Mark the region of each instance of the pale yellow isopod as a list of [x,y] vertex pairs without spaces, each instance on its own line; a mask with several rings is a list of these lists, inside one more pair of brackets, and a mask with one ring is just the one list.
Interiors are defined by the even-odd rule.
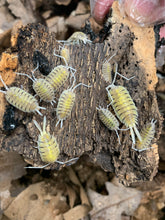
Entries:
[[35,78],[34,73],[37,68],[38,70],[39,64],[31,73],[33,78],[32,78],[27,74],[21,73],[17,73],[15,74],[22,75],[26,76],[33,81],[33,88],[36,93],[40,98],[40,100],[42,100],[46,102],[50,102],[53,106],[53,102],[56,103],[55,98],[54,89],[50,83],[46,80],[41,78],[37,79]]
[[56,162],[60,164],[66,164],[71,162],[72,161],[76,161],[80,158],[77,157],[64,162],[58,161],[57,159],[60,153],[59,145],[55,137],[48,132],[46,130],[46,116],[44,116],[43,123],[43,131],[40,126],[37,122],[38,121],[33,120],[33,121],[35,125],[38,129],[40,131],[40,135],[38,137],[38,142],[37,140],[38,146],[36,147],[38,150],[42,161],[47,163],[49,163],[45,165],[40,167],[25,167],[28,168],[44,168],[52,163]]
[[39,106],[37,101],[35,97],[30,94],[22,89],[21,89],[17,87],[12,87],[8,88],[6,84],[4,82],[1,76],[0,75],[0,79],[7,91],[0,90],[0,92],[4,93],[5,95],[6,100],[12,105],[18,109],[24,112],[30,113],[32,112],[36,112],[42,116],[41,111],[40,113],[39,109],[43,109],[45,110],[47,108],[41,107]]
[[106,89],[108,93],[108,97],[113,108],[117,116],[122,123],[126,125],[125,126],[130,128],[131,137],[132,137],[133,144],[135,144],[135,138],[134,131],[140,141],[142,140],[139,132],[136,126],[137,122],[138,112],[137,114],[137,109],[127,89],[122,86],[115,86],[114,83],[116,79],[116,76],[119,75],[125,79],[128,80],[132,79],[134,77],[132,77],[129,79],[123,76],[119,73],[117,71],[117,65],[114,79],[111,85],[109,85]]
[[74,80],[72,85],[70,89],[64,90],[60,96],[56,110],[56,113],[58,121],[57,120],[56,127],[61,121],[61,129],[63,125],[63,120],[67,119],[71,114],[71,112],[75,102],[76,94],[75,95],[74,91],[78,86],[82,85],[86,87],[92,87],[82,83],[77,84],[73,89],[73,87],[75,83],[75,78],[74,76]]
[[137,151],[141,152],[145,150],[151,149],[153,147],[149,147],[153,138],[154,138],[155,132],[155,123],[157,122],[155,119],[155,122],[153,118],[152,121],[145,126],[140,133],[142,140],[143,141],[137,140],[135,147],[135,149],[133,145],[132,148],[133,149]]
[[115,131],[118,138],[119,144],[121,144],[120,139],[118,132],[118,130],[129,130],[127,129],[120,129],[119,126],[119,122],[115,116],[108,110],[108,105],[106,109],[101,107],[100,105],[99,108],[95,108],[98,110],[99,116],[100,119],[103,123],[109,130],[113,130]]
[[112,63],[111,65],[110,61],[116,54],[116,53],[112,55],[109,59],[105,60],[105,61],[102,65],[102,70],[101,68],[102,72],[102,75],[105,81],[111,84],[112,82],[112,70],[114,71],[116,68],[117,63],[115,61],[115,63],[112,67]]
[[85,33],[81,32],[75,32],[66,40],[61,41],[61,40],[57,42],[61,42],[65,44],[80,44],[81,42],[85,43],[83,44],[92,43],[92,41],[88,39],[87,35]]

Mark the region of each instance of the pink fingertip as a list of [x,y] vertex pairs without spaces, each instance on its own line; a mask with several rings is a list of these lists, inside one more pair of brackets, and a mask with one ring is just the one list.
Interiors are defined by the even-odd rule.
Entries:
[[95,3],[93,11],[93,16],[97,23],[98,22],[99,24],[102,23],[106,15],[109,11],[110,7],[111,7],[114,0],[98,0],[96,1],[95,2]]
[[138,23],[142,26],[153,24],[162,23],[165,19],[165,0],[149,0],[151,1],[145,0],[121,0],[120,2],[121,6],[129,17],[133,20]]
[[160,28],[160,33],[159,31],[160,38],[163,38],[163,36],[165,40],[165,25]]
[[149,14],[151,14],[153,10],[156,5],[156,1],[157,2],[156,0],[154,4],[152,1],[140,0],[126,0],[122,2],[124,2],[124,4],[125,10],[128,15],[129,16],[136,21],[136,20],[139,16],[146,17],[151,15]]

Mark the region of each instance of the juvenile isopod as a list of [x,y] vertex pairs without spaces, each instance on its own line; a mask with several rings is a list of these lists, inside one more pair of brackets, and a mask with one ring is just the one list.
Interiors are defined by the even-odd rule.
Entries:
[[44,116],[43,123],[43,131],[40,126],[37,122],[38,121],[33,120],[33,121],[35,125],[38,129],[40,132],[40,134],[37,142],[38,146],[34,148],[36,148],[38,149],[42,162],[49,163],[41,167],[25,167],[28,168],[43,168],[51,164],[52,163],[56,162],[60,164],[66,164],[72,161],[76,161],[80,158],[77,158],[79,157],[73,158],[65,162],[58,161],[57,159],[60,153],[59,145],[57,142],[56,138],[48,132],[46,130],[46,116]]
[[30,113],[31,112],[36,112],[42,116],[41,111],[40,113],[39,109],[44,109],[46,108],[42,107],[39,106],[37,101],[36,98],[27,92],[17,87],[12,87],[8,88],[6,84],[4,82],[1,76],[0,75],[0,79],[7,91],[0,90],[0,92],[4,93],[5,95],[6,100],[12,105],[20,110],[24,112]]
[[73,89],[73,87],[75,83],[75,77],[72,85],[70,89],[64,90],[60,96],[56,110],[56,113],[58,121],[57,120],[56,127],[61,121],[61,129],[63,125],[63,120],[67,119],[70,115],[75,102],[76,94],[75,95],[74,91],[78,86],[82,85],[88,87],[92,87],[87,85],[86,85],[82,83],[77,84]]
[[35,92],[40,98],[42,100],[46,102],[50,102],[51,104],[55,103],[55,100],[54,89],[50,83],[46,80],[41,78],[37,79],[35,78],[34,73],[35,70],[38,69],[38,65],[31,73],[33,78],[32,78],[27,74],[21,73],[17,73],[17,74],[26,76],[32,80],[33,82],[33,88]]
[[62,58],[62,62],[64,65],[68,65],[68,64],[70,60],[70,56],[69,49],[68,48],[59,46],[60,53],[61,57],[65,58],[63,60]]
[[133,144],[135,144],[135,138],[134,131],[140,141],[142,140],[139,132],[136,126],[137,122],[138,115],[136,106],[135,105],[127,89],[122,86],[115,86],[114,83],[116,79],[117,74],[124,78],[128,80],[132,79],[134,77],[132,77],[129,79],[123,76],[117,72],[117,64],[116,66],[116,70],[115,74],[114,79],[111,85],[109,85],[106,89],[108,93],[108,97],[113,108],[117,116],[122,123],[125,124],[126,127],[130,128],[131,137],[132,137]]
[[112,66],[109,62],[105,62],[104,64],[103,62],[102,69],[102,74],[105,81],[109,83],[112,83],[112,75],[111,74],[112,70]]
[[87,35],[85,33],[81,32],[75,32],[65,41],[60,41],[58,42],[62,42],[66,44],[80,44],[82,41],[85,45],[87,43],[92,43],[92,41],[88,39]]
[[129,130],[127,129],[119,129],[119,123],[117,119],[108,109],[108,106],[106,109],[101,107],[100,105],[99,108],[95,108],[97,109],[99,113],[99,117],[100,119],[106,127],[110,130],[114,130],[116,132],[119,142],[119,144],[121,144],[119,135],[117,130]]
[[152,121],[145,126],[140,133],[142,140],[143,141],[137,140],[135,147],[136,148],[132,147],[135,150],[140,152],[148,149],[150,149],[153,147],[149,147],[153,138],[154,138],[155,132],[155,127],[156,119],[155,122],[153,118]]
[[112,71],[112,70],[116,69],[116,67],[117,63],[115,62],[113,66],[115,67],[112,67],[112,65],[109,61],[116,55],[116,53],[114,54],[107,60],[102,64],[102,74],[105,81],[109,83],[112,83],[112,73],[111,75]]

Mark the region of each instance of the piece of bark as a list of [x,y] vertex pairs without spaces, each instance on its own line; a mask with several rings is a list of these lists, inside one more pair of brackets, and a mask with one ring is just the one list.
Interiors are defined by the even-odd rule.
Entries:
[[[47,128],[50,133],[55,135],[59,144],[61,153],[58,160],[63,161],[85,154],[89,155],[93,163],[98,163],[104,170],[108,171],[115,172],[121,182],[126,185],[140,181],[152,180],[157,171],[159,157],[157,144],[153,145],[153,149],[139,153],[131,149],[132,144],[129,131],[118,131],[122,145],[119,145],[115,131],[110,131],[100,122],[96,108],[99,106],[106,107],[108,103],[107,94],[105,88],[108,84],[102,78],[101,68],[105,58],[110,57],[116,52],[115,60],[119,65],[118,72],[129,78],[135,76],[132,80],[127,81],[118,76],[116,81],[116,85],[121,85],[127,88],[137,107],[139,116],[138,119],[138,129],[141,130],[145,124],[149,122],[153,119],[157,120],[155,137],[152,144],[160,137],[162,120],[158,108],[154,88],[157,81],[154,54],[154,33],[152,28],[146,28],[144,29],[136,27],[127,20],[121,17],[118,8],[118,2],[113,3],[113,13],[109,21],[111,29],[107,29],[108,38],[102,43],[98,43],[74,45],[69,45],[71,60],[69,65],[76,69],[76,85],[80,82],[93,86],[89,88],[81,86],[75,90],[76,96],[76,101],[70,117],[64,121],[62,129],[58,126],[56,127],[57,120],[55,111],[56,105],[54,107],[41,101],[40,106],[47,107],[46,111],[41,111],[47,117]],[[35,52],[38,51],[44,56],[48,66],[52,69],[57,65],[61,64],[61,60],[53,55],[54,49],[59,49],[59,44],[56,40],[54,33],[49,33],[46,27],[39,24],[30,24],[20,29],[17,41],[17,46],[19,61],[19,65],[17,71],[29,74],[36,67],[36,63],[33,58]],[[36,143],[39,132],[31,119],[34,119],[42,126],[43,117],[36,114],[27,114],[15,109],[14,113],[17,120],[17,125],[10,135],[6,136],[2,127],[0,141],[2,150],[15,151],[23,155],[24,159],[30,161],[36,166],[40,166],[44,165],[41,160],[37,149],[32,148]],[[34,95],[31,80],[24,76],[17,75],[13,80],[13,84],[19,87],[23,86],[24,89]],[[68,79],[66,84],[55,94],[58,99],[63,90],[71,86]],[[41,73],[38,69],[35,73],[35,77],[44,77],[44,69]],[[54,163],[46,168],[57,169],[62,165]],[[10,106],[5,100],[5,105]],[[121,124],[120,128],[125,128]],[[2,95],[1,100],[5,99]]]

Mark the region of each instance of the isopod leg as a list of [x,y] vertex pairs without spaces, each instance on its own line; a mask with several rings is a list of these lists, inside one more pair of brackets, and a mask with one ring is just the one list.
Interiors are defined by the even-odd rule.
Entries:
[[109,101],[111,98],[111,102],[107,105],[107,109],[113,102],[113,99],[108,89],[109,87],[110,86],[106,87],[106,88],[108,95]]
[[0,90],[0,92],[4,93],[5,95],[6,93],[6,91]]
[[37,62],[37,67],[31,71],[32,77],[33,75],[34,80],[36,80],[35,75],[34,77],[34,73],[39,67],[39,62]]
[[46,116],[44,116],[43,123],[43,132],[45,132],[46,128]]
[[118,75],[125,79],[129,81],[130,80],[134,78],[135,76],[128,78],[117,72],[116,71],[117,75]]
[[130,80],[135,77],[135,76],[128,78],[117,72],[118,66],[118,65],[115,61],[115,75],[112,83],[111,86],[114,85],[114,84],[116,80],[117,75],[118,75],[127,80]]
[[54,101],[53,99],[51,103],[53,106],[53,103],[56,103],[55,99]]
[[115,130],[116,134],[118,138],[119,143],[121,146],[120,138],[117,130]]
[[56,124],[56,128],[57,127],[61,120],[59,119]]
[[119,129],[118,127],[118,130],[125,131],[129,130],[129,128],[125,129]]
[[[34,81],[28,74],[15,72],[17,75],[21,75],[26,76],[34,82]],[[35,78],[34,77],[34,79],[35,79]]]
[[35,111],[41,116],[43,116],[43,114],[38,110]]
[[136,151],[141,152],[147,150],[153,149],[154,147],[145,148],[141,149],[138,149],[134,147],[134,144],[132,144],[132,149]]
[[157,121],[156,119],[155,122],[153,118],[151,121],[152,126],[153,125],[155,125]]
[[36,148],[36,146],[32,146],[33,148],[38,149],[38,145]]
[[136,151],[140,151],[134,147],[136,145],[132,143],[132,149]]
[[[73,80],[72,87],[71,85],[70,90],[72,90],[74,85],[75,85],[76,79],[75,75],[73,73],[71,79],[73,77],[74,78]],[[71,80],[70,78],[70,82],[71,84]]]
[[40,132],[41,134],[42,132],[42,130],[40,126],[37,122],[38,121],[34,120],[33,121],[35,125],[38,129]]
[[34,168],[39,169],[41,169],[46,167],[50,165],[50,163],[47,164],[40,167],[34,167],[28,166],[30,167],[23,167],[25,168],[36,169]]
[[78,157],[74,158],[73,158],[69,160],[64,162],[60,161],[56,161],[58,160],[54,161],[60,164],[65,164],[69,163],[73,161],[76,161],[80,158]]
[[39,106],[40,109],[46,110],[46,108],[45,107],[41,107]]
[[[69,70],[70,68],[71,75],[70,80],[70,84],[73,77],[75,79],[75,77],[76,69],[72,68],[73,67],[68,67]],[[74,80],[74,81],[75,81],[76,80]]]
[[1,75],[0,74],[0,79],[4,86],[7,91],[9,89],[3,80]]
[[72,90],[73,92],[78,86],[82,85],[89,88],[93,86],[89,86],[85,84],[81,83],[77,84]]
[[88,39],[84,40],[83,39],[84,44],[88,43],[92,43],[92,41]]
[[70,43],[65,40],[59,40],[56,42],[67,44],[68,44]]
[[142,141],[141,135],[140,134],[136,126],[134,126],[134,130],[140,142],[141,141]]
[[130,127],[130,131],[132,139],[133,144],[135,145],[135,135],[132,127]]
[[145,148],[138,150],[140,152],[152,149],[155,147],[148,147],[150,148]]
[[110,58],[106,60],[105,58],[103,62],[103,63],[107,63],[108,62],[115,56],[117,52],[115,52]]
[[61,124],[60,128],[62,128],[63,124],[63,120],[61,120]]
[[55,48],[54,50],[54,54],[53,52],[54,56],[56,56],[64,60],[66,66],[68,66],[68,64],[65,58],[65,57],[59,55],[55,53]]

